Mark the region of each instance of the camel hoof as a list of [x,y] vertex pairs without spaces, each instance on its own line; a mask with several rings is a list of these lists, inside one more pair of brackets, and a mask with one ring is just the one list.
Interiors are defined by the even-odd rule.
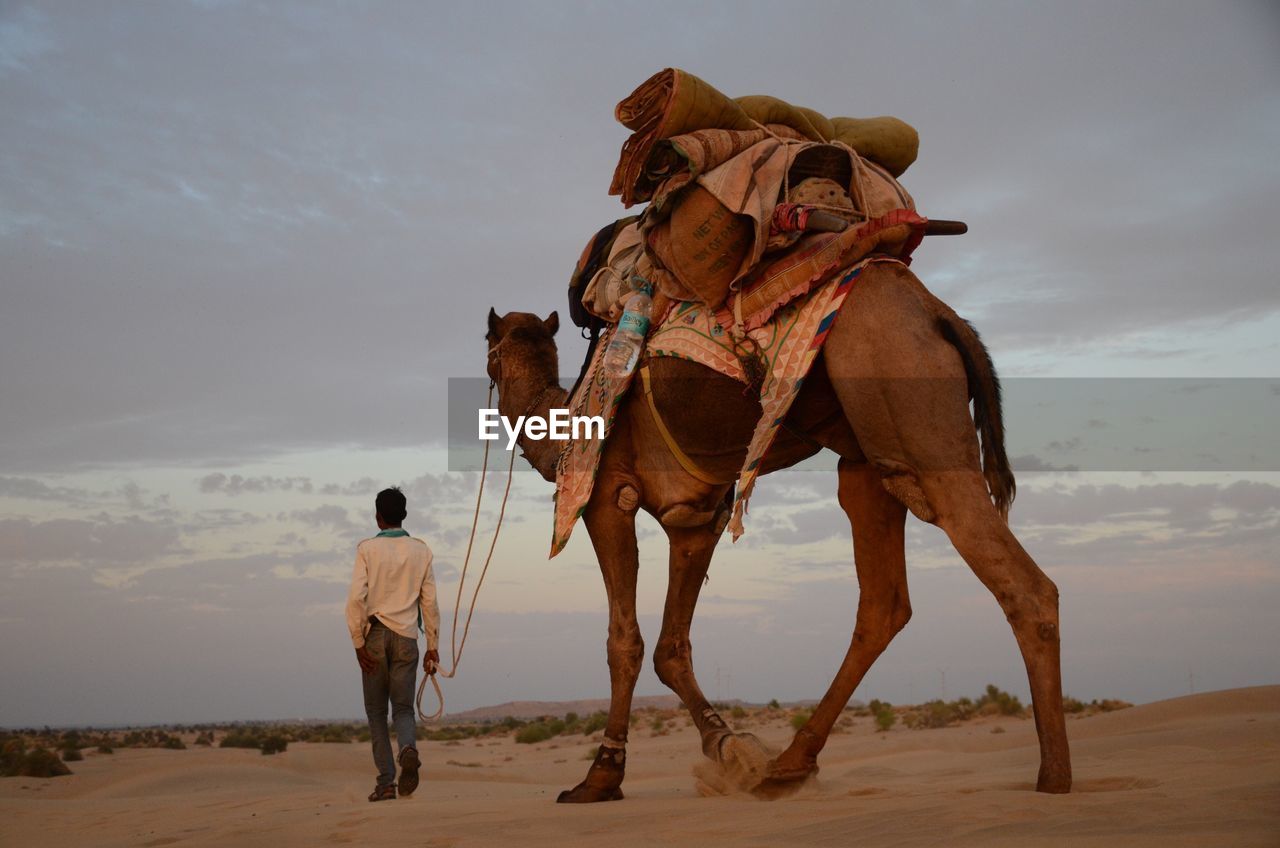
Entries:
[[585,781],[572,789],[562,791],[557,798],[557,803],[595,803],[600,802],[621,800],[625,797],[620,787],[590,787]]
[[814,763],[790,767],[782,765],[777,759],[768,764],[766,771],[766,782],[799,784],[816,775],[820,768]]
[[781,765],[779,760],[773,760],[767,764],[764,779],[750,791],[755,797],[766,800],[776,800],[796,793],[818,774],[819,768],[814,762],[791,767]]
[[562,791],[557,798],[557,803],[593,803],[624,799],[620,786],[624,777],[625,749],[601,746],[597,750],[597,754],[584,780],[573,789]]
[[721,763],[724,759],[724,746],[727,741],[735,736],[727,727],[710,731],[702,739],[702,749],[705,756],[714,762]]
[[751,733],[716,732],[708,735],[704,742],[704,749],[709,761],[695,765],[694,771],[699,795],[728,795],[751,792],[766,778],[766,765],[777,753]]
[[807,785],[809,777],[816,773],[816,770],[808,776],[797,780],[767,778],[751,790],[751,794],[755,797],[762,800],[776,800],[793,795]]
[[1070,793],[1072,781],[1070,776],[1054,778],[1042,776],[1038,780],[1036,788],[1038,792],[1050,794],[1066,794]]

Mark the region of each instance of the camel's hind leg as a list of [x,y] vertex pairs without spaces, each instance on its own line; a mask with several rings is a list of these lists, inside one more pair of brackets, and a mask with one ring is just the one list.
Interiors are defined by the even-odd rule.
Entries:
[[959,352],[942,336],[940,307],[904,267],[871,266],[850,295],[826,342],[825,356],[834,389],[869,460],[883,472],[885,487],[921,518],[941,526],[968,565],[995,596],[1014,630],[1028,674],[1041,752],[1038,790],[1048,792],[1068,792],[1071,784],[1071,769],[1063,710],[1060,663],[1058,596],[1056,587],[1020,545],[992,503],[980,465],[978,445],[969,411],[966,376]]
[[816,758],[826,742],[834,724],[867,671],[909,619],[911,614],[907,588],[904,547],[905,507],[884,490],[879,473],[866,464],[842,459],[839,466],[839,502],[851,521],[859,592],[858,610],[853,638],[837,675],[805,726],[798,731],[789,747],[768,767],[769,782],[792,782],[802,780],[817,771]]
[[719,760],[721,742],[730,735],[727,725],[707,701],[695,678],[692,666],[692,650],[689,634],[698,597],[706,576],[719,536],[707,526],[688,528],[666,527],[670,548],[669,580],[661,632],[654,654],[655,670],[660,680],[677,694],[689,710],[702,738],[703,751],[710,759]]
[[1059,794],[1071,790],[1071,770],[1062,699],[1059,626],[1059,601],[1057,587],[1039,568],[1022,547],[990,502],[982,475],[972,472],[923,475],[921,482],[928,501],[937,512],[937,523],[948,535],[956,549],[999,602],[1017,638],[1029,678],[1041,756],[1037,790]]
[[634,687],[643,662],[643,643],[636,615],[636,589],[638,573],[638,557],[634,513],[618,508],[614,491],[600,479],[584,514],[584,520],[597,555],[608,595],[609,613],[607,652],[611,681],[611,698],[604,739],[584,780],[573,789],[562,792],[556,800],[560,803],[584,803],[622,799],[621,785],[625,772],[625,749]]

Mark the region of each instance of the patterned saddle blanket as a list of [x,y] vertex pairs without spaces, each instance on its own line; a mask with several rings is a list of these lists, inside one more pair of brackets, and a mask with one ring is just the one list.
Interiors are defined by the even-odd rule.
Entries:
[[[744,533],[743,517],[763,459],[823,344],[844,301],[865,267],[875,262],[902,262],[896,258],[880,255],[863,258],[841,272],[773,309],[767,322],[736,336],[733,330],[733,302],[717,313],[698,303],[674,303],[645,341],[648,356],[673,356],[693,361],[747,384],[759,380],[762,414],[756,425],[740,475],[729,528],[735,541]],[[613,330],[612,325],[602,336],[592,360],[570,404],[573,415],[601,415],[606,423],[604,439],[571,441],[558,459],[552,558],[562,550],[590,498],[601,457],[619,407],[630,386],[631,376],[615,379],[608,377],[600,366]]]

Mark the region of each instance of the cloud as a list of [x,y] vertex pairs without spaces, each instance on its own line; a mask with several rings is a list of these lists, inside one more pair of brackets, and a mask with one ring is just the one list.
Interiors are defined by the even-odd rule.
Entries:
[[219,472],[215,472],[200,478],[197,484],[202,493],[219,493],[234,496],[246,493],[260,493],[286,491],[295,491],[305,494],[312,493],[314,486],[308,477],[293,477],[281,478],[269,476],[245,477],[238,474],[227,475]]
[[[1118,485],[1083,485],[1037,490],[1019,499],[1012,515],[1015,525],[1063,525],[1075,527],[1134,519],[1149,519],[1171,530],[1186,534],[1206,532],[1225,534],[1249,525],[1265,525],[1280,519],[1280,487],[1268,483],[1238,481],[1227,485],[1167,483],[1130,487]],[[1220,516],[1217,510],[1228,510]]]
[[1077,466],[1072,465],[1058,466],[1031,454],[1017,455],[1010,458],[1010,467],[1017,472],[1073,472],[1079,470]]
[[96,495],[85,489],[76,487],[52,486],[38,479],[27,477],[18,477],[0,476],[0,497],[9,497],[27,500],[52,501],[75,504],[83,503]]
[[56,46],[47,28],[47,17],[27,6],[0,19],[0,80],[15,73],[28,73],[42,57],[56,50]]
[[786,518],[788,523],[763,530],[762,537],[766,544],[793,545],[816,543],[839,537],[851,538],[850,524],[848,518],[836,502],[833,494],[828,504],[812,508],[805,508],[789,512]]
[[327,496],[355,496],[370,495],[380,491],[383,486],[370,477],[363,477],[358,480],[344,485],[334,484],[325,484],[320,489],[320,493]]
[[[811,57],[842,55],[840,73],[816,74],[806,61],[767,72],[738,51],[698,36],[716,24],[694,16],[688,39],[673,43],[660,15],[635,10],[554,15],[523,9],[410,13],[395,26],[314,6],[204,8],[174,3],[145,15],[115,6],[6,15],[1,55],[32,70],[8,74],[0,151],[0,261],[11,269],[0,327],[0,382],[5,386],[0,467],[21,472],[133,462],[224,463],[323,446],[404,447],[443,442],[445,377],[483,374],[483,316],[489,306],[545,312],[564,306],[562,280],[591,231],[625,211],[605,192],[625,131],[612,120],[609,108],[654,69],[642,55],[618,62],[607,35],[623,29],[639,42],[659,42],[728,92],[769,91],[835,114],[864,110],[902,115],[922,130],[922,157],[904,179],[925,212],[968,218],[972,231],[962,239],[928,241],[916,255],[922,278],[965,313],[975,313],[994,348],[1060,358],[1104,341],[1141,352],[1137,329],[1189,337],[1188,322],[1222,326],[1277,311],[1267,233],[1236,222],[1275,218],[1278,177],[1269,165],[1277,123],[1272,47],[1258,9],[1104,9],[1070,22],[1033,7],[981,18],[957,10],[928,17],[890,6],[857,24],[869,33],[911,32],[926,61],[852,97],[845,81],[897,64],[893,38],[870,38],[854,56],[840,40],[855,12],[831,7],[832,26],[815,35],[803,20],[745,13],[738,20],[746,41],[808,41]],[[585,346],[573,333],[560,333],[561,360],[572,374]],[[1178,369],[1203,351],[1180,341],[1190,354],[1167,361]],[[103,31],[116,33],[109,57],[101,45]],[[979,104],[955,94],[982,91]],[[447,77],[464,85],[423,85]]]
[[352,521],[346,508],[333,504],[325,504],[311,509],[295,510],[288,513],[287,517],[292,520],[299,521],[309,526],[334,530],[344,534],[359,533],[366,529],[365,526]]
[[77,519],[55,519],[36,523],[28,519],[0,519],[0,561],[29,564],[71,562],[94,564],[146,563],[164,556],[183,552],[179,528],[167,522],[154,522],[134,517],[115,519],[103,514],[91,520]]

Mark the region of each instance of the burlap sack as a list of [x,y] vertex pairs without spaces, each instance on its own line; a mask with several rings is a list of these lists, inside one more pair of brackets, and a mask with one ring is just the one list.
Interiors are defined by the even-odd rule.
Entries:
[[653,254],[679,285],[668,294],[678,299],[700,301],[717,308],[724,301],[732,281],[739,273],[751,250],[756,228],[749,217],[733,213],[702,186],[696,184],[687,188],[676,201],[669,218],[650,231],[648,245]]

